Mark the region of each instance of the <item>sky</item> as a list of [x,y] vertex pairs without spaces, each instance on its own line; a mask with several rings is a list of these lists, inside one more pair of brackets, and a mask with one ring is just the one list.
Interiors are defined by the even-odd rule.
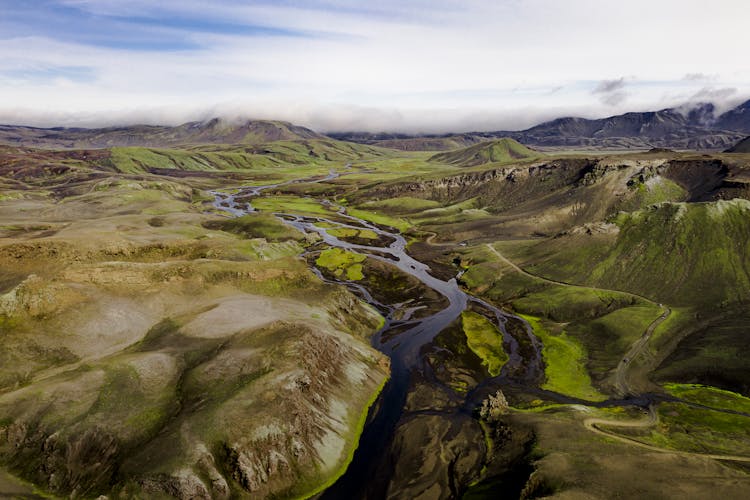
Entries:
[[750,15],[748,0],[484,0],[310,0],[245,1],[225,0],[0,0],[0,122],[41,126],[96,126],[140,123],[175,124],[218,116],[234,119],[282,119],[323,131],[365,131],[432,132],[522,129],[559,116],[599,117],[711,101],[724,109],[750,98],[750,65],[747,61],[746,25]]

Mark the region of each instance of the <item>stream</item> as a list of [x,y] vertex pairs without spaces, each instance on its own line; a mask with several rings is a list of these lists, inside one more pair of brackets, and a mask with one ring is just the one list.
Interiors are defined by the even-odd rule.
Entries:
[[[336,219],[279,213],[273,214],[289,225],[305,233],[316,233],[325,244],[359,253],[394,266],[444,297],[449,305],[421,319],[410,319],[415,310],[407,308],[405,304],[384,304],[374,299],[371,291],[360,282],[325,278],[317,268],[311,268],[325,282],[343,285],[374,307],[385,317],[384,326],[373,336],[372,345],[391,358],[391,378],[384,388],[360,438],[360,442],[347,472],[323,494],[321,498],[356,498],[363,494],[362,488],[375,472],[402,415],[412,376],[416,373],[424,374],[431,370],[421,355],[421,349],[452,323],[472,304],[481,308],[502,334],[504,346],[510,357],[497,378],[525,385],[537,385],[543,376],[541,345],[525,321],[461,290],[456,278],[442,280],[432,275],[428,265],[413,258],[406,252],[407,242],[404,236],[348,214],[343,207],[337,207],[328,200],[319,200],[322,204],[339,209]],[[263,191],[291,184],[321,182],[339,177],[338,173],[331,171],[327,177],[295,180],[269,185],[243,188],[233,194],[213,191],[215,208],[228,212],[233,216],[241,216],[255,211],[247,199],[260,195]],[[380,241],[391,241],[387,246],[367,245],[351,243],[330,234],[331,229],[367,229],[377,234]],[[522,340],[534,347],[531,359],[520,354],[519,340],[508,333],[504,325],[510,317],[524,322],[527,339]],[[465,402],[456,411],[467,412],[490,392],[476,395],[481,387],[467,393]]]

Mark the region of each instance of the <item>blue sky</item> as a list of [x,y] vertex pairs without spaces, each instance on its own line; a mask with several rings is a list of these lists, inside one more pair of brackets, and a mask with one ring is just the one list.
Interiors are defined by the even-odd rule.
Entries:
[[712,99],[724,107],[750,97],[750,65],[745,64],[745,21],[750,18],[750,3],[738,0],[717,0],[709,5],[699,0],[565,0],[459,0],[358,2],[349,0],[285,1],[206,1],[87,0],[0,1],[0,122],[39,125],[95,125],[133,123],[175,123],[214,116],[286,119],[321,130],[371,130],[432,131],[522,128],[559,115],[601,116]]

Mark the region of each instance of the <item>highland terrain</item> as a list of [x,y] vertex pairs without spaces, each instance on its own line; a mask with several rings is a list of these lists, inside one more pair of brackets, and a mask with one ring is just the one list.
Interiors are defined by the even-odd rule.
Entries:
[[283,122],[209,120],[175,127],[123,127],[93,130],[0,126],[0,263],[0,496],[27,498],[485,498],[609,498],[613,491],[627,498],[740,498],[750,494],[750,367],[747,343],[750,293],[750,173],[745,105],[716,117],[707,107],[699,117],[670,110],[592,123],[563,118],[520,134],[373,138],[338,135],[334,138]]

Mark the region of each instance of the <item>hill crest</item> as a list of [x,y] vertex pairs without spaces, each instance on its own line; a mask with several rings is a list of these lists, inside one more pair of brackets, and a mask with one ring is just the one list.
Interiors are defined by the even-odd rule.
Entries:
[[525,146],[512,138],[501,138],[495,140],[485,141],[463,148],[436,154],[429,159],[430,162],[447,164],[464,167],[470,167],[492,163],[535,158],[542,154]]

